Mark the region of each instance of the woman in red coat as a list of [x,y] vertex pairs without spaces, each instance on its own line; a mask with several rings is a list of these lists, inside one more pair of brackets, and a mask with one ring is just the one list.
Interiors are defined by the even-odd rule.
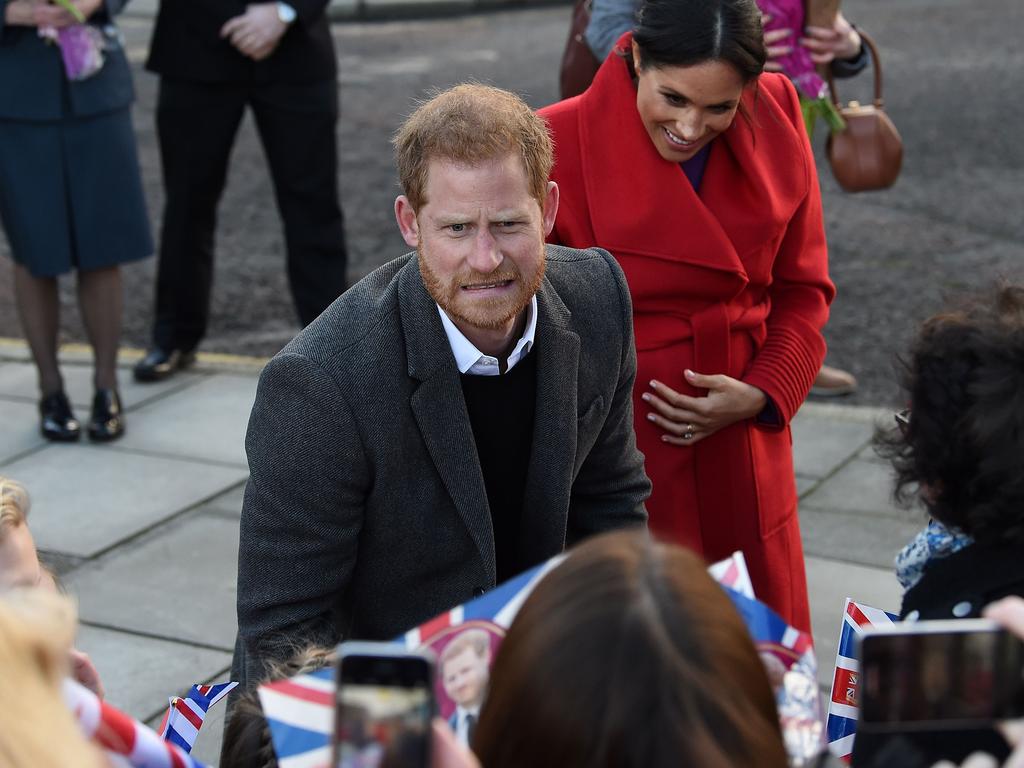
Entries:
[[639,367],[635,392],[636,433],[654,488],[648,507],[651,529],[660,536],[693,547],[712,562],[740,549],[746,557],[756,594],[799,628],[810,629],[789,423],[806,396],[825,355],[821,332],[835,290],[827,275],[827,257],[818,182],[796,92],[784,75],[762,74],[765,57],[761,17],[754,0],[646,0],[636,30],[622,37],[584,94],[542,109],[555,138],[556,162],[552,177],[560,187],[560,205],[552,241],[575,247],[598,245],[612,252],[626,273],[633,299]]

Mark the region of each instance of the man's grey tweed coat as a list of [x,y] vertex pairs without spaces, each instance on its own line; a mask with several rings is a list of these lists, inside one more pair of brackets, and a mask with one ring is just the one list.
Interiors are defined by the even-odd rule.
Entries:
[[[239,630],[232,677],[246,686],[261,679],[263,658],[288,654],[278,642],[331,644],[343,638],[388,639],[495,586],[495,553],[488,502],[456,365],[435,304],[423,285],[415,254],[408,254],[375,271],[344,294],[268,363],[261,376],[245,442],[250,469],[241,520],[237,601]],[[632,396],[636,368],[630,296],[621,269],[607,252],[547,246],[547,272],[538,295],[538,320],[533,354],[538,355],[535,429],[526,490],[521,546],[533,562],[541,562],[591,533],[646,523],[643,503],[651,491],[634,438]]]

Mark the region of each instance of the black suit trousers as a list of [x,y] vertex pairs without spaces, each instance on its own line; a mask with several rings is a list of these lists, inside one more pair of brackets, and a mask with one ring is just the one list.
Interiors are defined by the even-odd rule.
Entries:
[[284,224],[289,283],[300,323],[305,326],[345,290],[346,249],[338,190],[336,126],[338,114],[337,85],[333,79],[311,84],[209,84],[161,77],[156,117],[166,200],[161,233],[153,343],[161,348],[190,350],[200,343],[208,324],[217,208],[226,180],[230,152],[246,107],[251,107],[273,181],[277,205]]

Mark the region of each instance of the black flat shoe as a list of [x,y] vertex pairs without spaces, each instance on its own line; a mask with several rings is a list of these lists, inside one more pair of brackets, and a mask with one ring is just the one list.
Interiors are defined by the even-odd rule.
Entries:
[[153,347],[147,351],[146,355],[134,367],[133,371],[135,380],[139,382],[154,382],[163,380],[171,376],[176,371],[188,367],[196,360],[194,351],[186,351],[177,349],[165,350],[159,347]]
[[115,389],[98,389],[94,396],[91,415],[88,427],[88,435],[91,441],[104,442],[113,440],[124,434],[124,421],[120,399]]
[[62,390],[42,398],[39,405],[41,417],[41,433],[48,440],[60,442],[71,442],[79,440],[80,430],[80,424],[73,414],[69,400]]

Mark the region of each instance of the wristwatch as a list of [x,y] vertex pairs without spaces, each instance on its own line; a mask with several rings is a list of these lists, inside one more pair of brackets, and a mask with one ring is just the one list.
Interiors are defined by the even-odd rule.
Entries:
[[284,2],[277,2],[277,13],[280,20],[284,24],[289,25],[295,21],[297,17],[297,12],[292,6]]

